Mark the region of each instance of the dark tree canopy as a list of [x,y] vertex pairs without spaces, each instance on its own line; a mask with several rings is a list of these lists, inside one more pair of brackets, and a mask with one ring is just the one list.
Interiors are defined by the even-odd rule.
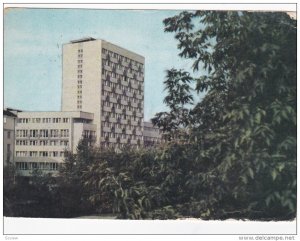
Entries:
[[[194,61],[192,69],[196,78],[192,78],[186,71],[172,69],[172,76],[168,74],[165,82],[168,92],[165,101],[170,108],[170,113],[158,113],[152,121],[166,131],[180,129],[190,124],[191,140],[196,140],[202,162],[206,167],[206,172],[194,174],[199,178],[195,179],[198,184],[212,190],[209,196],[210,203],[226,200],[231,200],[235,205],[224,209],[224,213],[229,212],[236,212],[245,213],[252,211],[263,217],[269,209],[269,214],[288,217],[295,212],[296,208],[296,31],[296,21],[290,18],[286,13],[256,12],[195,11],[197,12],[183,12],[173,17],[164,20],[165,31],[175,33],[175,37],[178,41],[179,56],[190,59]],[[195,91],[199,92],[208,91],[203,100],[190,109],[184,109],[188,116],[175,115],[182,112],[184,107],[172,104],[183,102],[190,96],[189,89],[185,81],[188,76],[188,83],[196,82]],[[181,87],[172,88],[176,83],[186,90],[182,96]],[[176,82],[173,76],[177,76]]]

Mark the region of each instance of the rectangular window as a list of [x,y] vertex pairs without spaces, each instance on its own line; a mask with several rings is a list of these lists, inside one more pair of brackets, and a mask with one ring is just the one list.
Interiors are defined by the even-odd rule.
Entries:
[[38,137],[38,130],[30,130],[30,131],[29,134],[30,132],[30,137]]
[[16,154],[16,156],[21,157],[26,157],[27,155],[27,151],[17,151]]
[[37,157],[38,155],[37,156],[38,152],[36,151],[30,151],[29,154],[30,157]]
[[47,129],[44,129],[40,130],[40,137],[48,137],[48,130]]
[[40,145],[43,146],[44,146],[48,145],[48,141],[42,140],[44,141],[40,141]]
[[51,152],[49,153],[50,155],[50,157],[58,157],[58,152],[56,151]]
[[58,137],[59,132],[60,131],[56,129],[52,129],[51,131],[50,129],[50,137]]
[[53,123],[60,123],[61,122],[61,118],[53,118]]
[[69,118],[63,118],[63,123],[69,123]]
[[50,163],[50,170],[58,170],[58,164],[56,163]]
[[61,137],[69,137],[69,130],[67,129],[62,129],[61,132]]
[[51,118],[43,118],[43,123],[51,123]]
[[7,138],[10,139],[11,137],[11,132],[9,130],[7,133]]
[[40,157],[47,157],[48,156],[48,152],[46,151],[41,151],[39,154]]
[[29,145],[32,146],[36,146],[37,145],[37,141],[34,141],[30,140]]
[[28,166],[27,163],[23,162],[16,162],[16,166],[18,170],[28,170]]

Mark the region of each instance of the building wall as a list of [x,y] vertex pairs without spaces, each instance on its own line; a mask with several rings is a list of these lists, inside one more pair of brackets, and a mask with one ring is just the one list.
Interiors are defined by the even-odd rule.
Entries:
[[63,79],[62,110],[66,111],[81,110],[94,113],[94,122],[97,126],[97,143],[106,146],[120,146],[128,143],[135,146],[142,142],[143,136],[144,96],[144,57],[103,40],[96,40],[90,38],[71,42],[63,46]]
[[162,139],[161,133],[159,128],[155,126],[150,122],[144,122],[144,145],[146,146],[150,146],[155,145],[161,143]]
[[101,89],[101,85],[100,81],[101,77],[101,41],[91,41],[82,43],[83,55],[83,69],[82,106],[82,110],[89,112],[94,113],[94,123],[97,127],[97,138],[98,136],[97,144],[99,141],[101,130],[100,119],[101,107],[100,103],[101,95],[100,97]]
[[74,151],[72,152],[75,152],[79,142],[82,138],[83,137],[87,138],[91,140],[91,142],[95,142],[96,140],[96,135],[95,137],[96,129],[96,125],[94,124],[78,123],[74,123],[73,128],[73,149]]
[[15,154],[15,161],[17,169],[21,172],[22,175],[29,175],[33,170],[37,168],[47,172],[56,172],[59,164],[63,162],[65,150],[75,152],[79,141],[86,132],[91,136],[95,136],[96,126],[91,123],[93,119],[93,114],[81,112],[20,112],[18,116],[15,135],[16,139]]
[[135,146],[141,145],[143,141],[143,131],[144,101],[144,57],[103,40],[102,59],[102,101],[101,103],[103,107],[101,114],[102,114],[101,123],[103,127],[103,131],[101,133],[101,145],[119,147],[128,144]]
[[13,161],[15,145],[15,127],[16,117],[10,116],[4,114],[3,125],[4,129],[3,130],[3,162],[5,167],[8,163],[12,163]]
[[62,106],[62,111],[84,111],[94,113],[94,122],[97,126],[97,133],[101,133],[100,116],[100,109],[101,77],[101,40],[94,40],[92,41],[79,42],[64,44],[63,47],[63,63]]
[[77,69],[78,61],[78,46],[76,45],[63,45],[62,66],[62,89],[61,110],[64,111],[77,111],[77,95],[78,91],[77,80]]

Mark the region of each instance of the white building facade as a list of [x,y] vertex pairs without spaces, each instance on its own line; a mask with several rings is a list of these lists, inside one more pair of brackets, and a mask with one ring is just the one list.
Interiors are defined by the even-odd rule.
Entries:
[[3,160],[4,166],[6,166],[13,163],[15,148],[15,129],[17,117],[17,111],[10,109],[4,109],[3,114]]
[[144,57],[135,53],[115,45],[106,41],[92,38],[85,38],[83,39],[75,40],[63,45],[63,70],[62,93],[62,111],[85,111],[94,113],[94,122],[97,127],[97,144],[106,147],[121,147],[127,144],[136,147],[143,145],[143,128],[144,106]]
[[59,165],[63,162],[65,151],[75,152],[79,140],[84,137],[89,138],[93,143],[96,139],[96,126],[93,122],[93,113],[79,112],[22,112],[18,113],[18,117],[15,129],[15,164],[21,175],[29,177],[34,169],[39,169],[46,172],[57,172]]
[[159,127],[154,126],[151,122],[144,122],[144,133],[143,131],[144,146],[154,146],[160,144],[162,140],[161,129],[160,131]]

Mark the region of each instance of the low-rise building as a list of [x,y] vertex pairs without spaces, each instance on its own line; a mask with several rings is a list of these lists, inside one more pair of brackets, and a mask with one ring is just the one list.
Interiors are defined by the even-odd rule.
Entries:
[[34,169],[39,169],[45,172],[57,172],[59,165],[64,161],[64,154],[66,150],[74,153],[79,142],[83,137],[89,138],[93,143],[96,139],[96,125],[92,123],[94,115],[90,113],[78,111],[72,112],[19,112],[15,130],[15,164],[17,169],[22,176],[29,176]]
[[156,145],[160,143],[161,143],[162,139],[161,132],[159,128],[160,127],[155,126],[150,122],[144,122],[144,130],[143,134],[144,146],[151,146]]
[[3,112],[3,158],[4,166],[7,166],[8,164],[13,162],[15,147],[15,128],[18,110],[11,109],[9,108],[5,108]]

